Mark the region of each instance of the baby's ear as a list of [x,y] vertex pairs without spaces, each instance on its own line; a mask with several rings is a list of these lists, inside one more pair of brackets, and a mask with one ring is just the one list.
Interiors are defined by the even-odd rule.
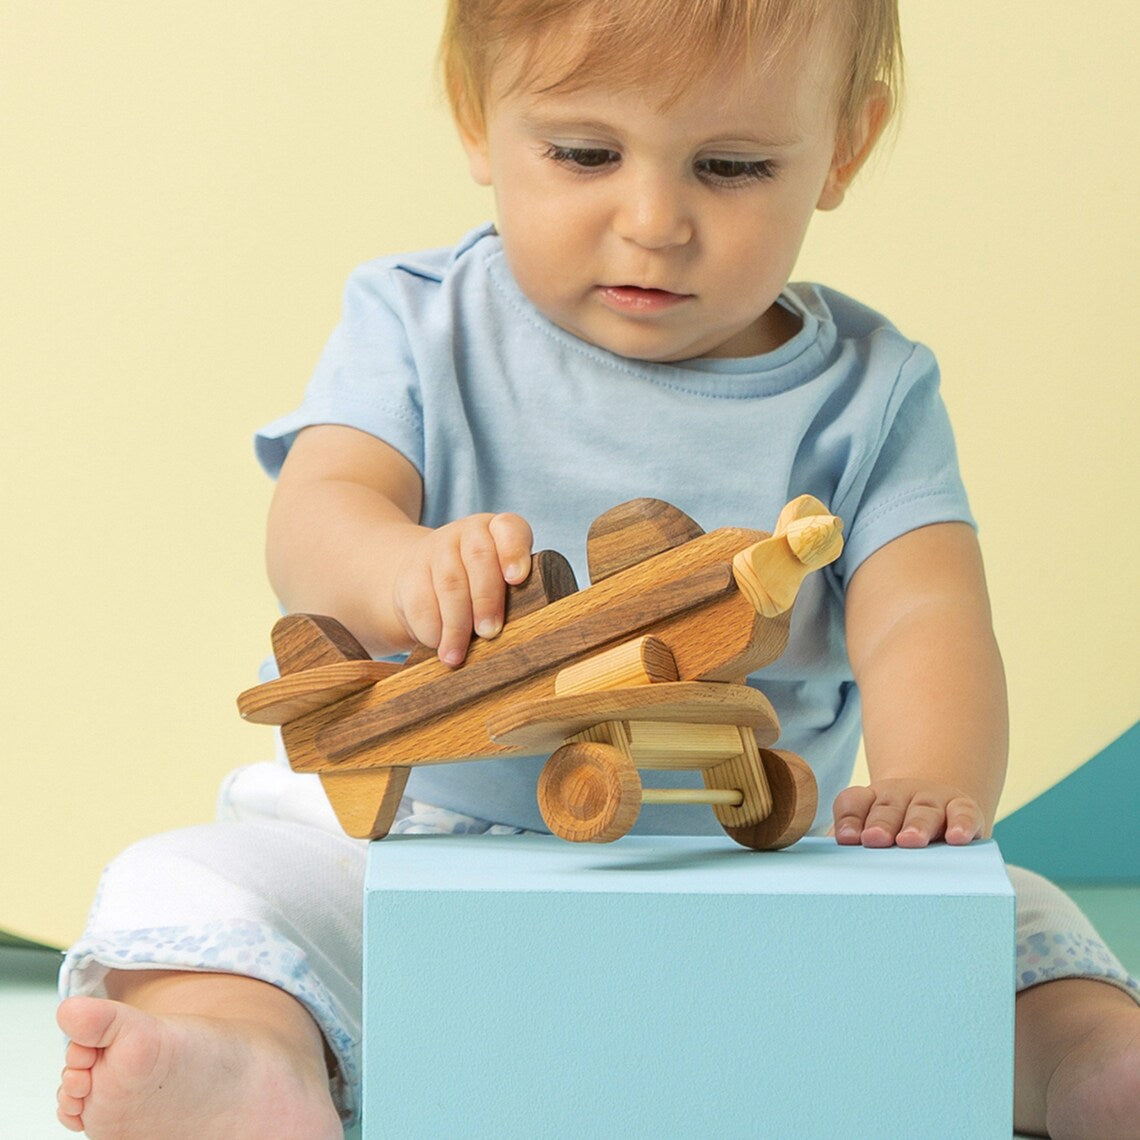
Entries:
[[840,205],[850,184],[873,150],[889,120],[893,106],[893,97],[887,85],[877,81],[871,88],[850,134],[844,133],[839,136],[831,168],[817,204],[819,210],[832,210]]

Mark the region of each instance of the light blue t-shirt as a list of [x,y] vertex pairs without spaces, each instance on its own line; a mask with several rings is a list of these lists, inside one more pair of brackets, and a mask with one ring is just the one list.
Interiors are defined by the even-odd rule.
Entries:
[[[938,391],[938,367],[929,350],[903,337],[886,319],[839,293],[814,285],[789,285],[780,301],[803,322],[800,332],[773,353],[745,359],[700,359],[674,364],[649,363],[610,354],[556,327],[525,299],[509,271],[498,236],[488,226],[469,235],[456,248],[379,259],[361,266],[348,281],[342,318],[322,356],[299,409],[264,427],[255,439],[263,468],[275,477],[298,430],[318,423],[347,425],[371,433],[405,454],[424,477],[423,524],[433,527],[474,512],[516,511],[533,526],[536,549],[556,549],[569,558],[582,585],[588,584],[584,537],[593,518],[618,503],[643,495],[668,500],[708,530],[729,525],[771,530],[783,504],[800,494],[814,494],[844,520],[845,553],[835,564],[807,578],[793,613],[790,643],[782,658],[752,678],[773,702],[782,723],[780,746],[799,753],[813,766],[820,786],[819,827],[829,824],[833,797],[849,782],[860,735],[859,701],[845,650],[844,586],[864,558],[907,531],[936,522],[972,520],[960,478],[951,427]],[[544,829],[534,792],[543,758],[512,758],[414,768],[407,793],[429,803],[514,826]],[[706,807],[645,806],[635,830],[653,834],[718,833],[715,817]],[[654,773],[655,784],[698,782],[691,773]]]

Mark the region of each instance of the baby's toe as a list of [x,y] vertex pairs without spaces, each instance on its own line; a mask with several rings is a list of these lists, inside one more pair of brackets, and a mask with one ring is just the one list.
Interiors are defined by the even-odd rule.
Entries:
[[85,1098],[90,1095],[92,1087],[92,1077],[91,1068],[65,1068],[61,1077],[60,1090],[70,1098],[80,1102]]

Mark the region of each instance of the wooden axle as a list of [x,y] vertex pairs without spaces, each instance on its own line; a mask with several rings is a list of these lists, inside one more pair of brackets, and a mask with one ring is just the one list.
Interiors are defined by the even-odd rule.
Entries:
[[[727,834],[742,845],[758,849],[786,846],[805,833],[814,817],[817,804],[814,776],[803,760],[789,753],[758,749],[755,762],[770,800],[766,813],[754,811],[758,781],[720,787],[708,779],[708,772],[722,772],[728,765],[705,770],[705,789],[644,789],[638,772],[620,735],[608,733],[604,725],[601,732],[588,732],[557,750],[544,767],[538,783],[538,800],[543,819],[553,833],[571,841],[610,842],[626,834],[634,826],[643,804],[711,804]],[[720,813],[741,812],[748,823],[728,823]],[[780,795],[771,796],[770,781],[776,781]]]
[[648,788],[642,787],[641,804],[699,804],[737,806],[743,803],[744,793],[737,789],[684,789]]

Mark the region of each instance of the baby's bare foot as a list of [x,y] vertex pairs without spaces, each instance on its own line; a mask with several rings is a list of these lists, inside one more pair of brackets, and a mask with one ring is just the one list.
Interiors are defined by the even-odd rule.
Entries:
[[116,1001],[75,996],[61,1003],[56,1020],[70,1039],[58,1096],[58,1117],[70,1130],[115,1140],[223,1136],[339,1140],[343,1133],[329,1093],[324,1065],[313,1057],[310,1045],[297,1049],[285,1036],[254,1021],[183,1014],[156,1015]]

